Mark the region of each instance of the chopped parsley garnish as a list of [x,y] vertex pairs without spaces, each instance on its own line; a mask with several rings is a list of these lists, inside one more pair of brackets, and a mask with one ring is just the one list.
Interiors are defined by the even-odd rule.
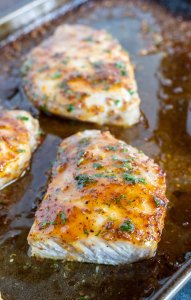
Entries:
[[132,165],[128,162],[124,162],[123,165],[123,167],[129,169],[129,170],[132,169]]
[[84,160],[84,158],[82,157],[78,160],[77,165],[79,166]]
[[108,179],[116,178],[115,174],[111,174],[107,173],[109,174],[105,173],[107,174],[103,173],[98,173],[94,174],[94,177],[99,178],[110,178]]
[[66,81],[62,81],[59,85],[59,87],[65,91],[66,92],[69,88],[68,83]]
[[96,181],[93,177],[87,174],[80,174],[76,176],[75,179],[77,182],[78,188],[82,188],[88,185],[88,184],[95,183]]
[[124,68],[122,71],[121,69],[121,74],[122,76],[126,76],[127,74],[127,72]]
[[131,220],[127,220],[120,226],[120,230],[127,232],[131,232],[130,233],[134,232],[135,226],[132,222]]
[[18,121],[19,120],[28,121],[30,119],[28,117],[19,115],[20,116],[17,116]]
[[103,176],[106,178],[111,178],[109,179],[116,178],[115,174],[107,174]]
[[126,199],[126,195],[122,194],[120,195],[115,197],[114,200],[116,203],[119,203],[122,199]]
[[126,158],[128,159],[123,158],[125,159],[116,156],[112,156],[112,160],[115,161],[117,161],[123,163],[123,167],[127,167],[127,164],[126,166],[124,165],[131,162],[131,158]]
[[99,163],[93,163],[93,168],[98,169],[98,170],[104,167]]
[[154,197],[154,201],[157,207],[161,206],[165,206],[165,204],[163,200],[155,196]]
[[100,229],[97,234],[94,235],[96,236],[100,236],[98,235],[102,232],[101,231]]
[[85,137],[87,138],[83,138],[78,142],[82,145],[87,146],[90,142],[90,137]]
[[128,91],[130,95],[136,94],[135,93],[135,91],[131,90]]
[[65,65],[69,62],[69,58],[66,58],[62,60],[61,63]]
[[42,229],[47,227],[49,225],[56,225],[58,224],[54,221],[49,221],[45,220],[40,224],[40,228],[42,228]]
[[125,154],[126,152],[127,154],[128,150],[127,148],[123,148],[122,150]]
[[58,79],[62,77],[62,73],[58,72],[55,72],[55,73],[51,75],[51,79]]
[[45,71],[49,69],[49,66],[46,65],[38,69],[39,74],[40,73]]
[[66,222],[66,216],[64,212],[62,210],[60,213],[60,216],[62,224],[65,224]]
[[121,101],[117,99],[116,98],[115,103],[117,106],[118,106]]
[[146,180],[143,178],[135,177],[137,176],[128,173],[124,173],[123,178],[124,180],[129,182],[130,183],[134,184],[141,183],[146,184]]
[[28,71],[29,72],[33,65],[31,61],[27,61],[22,65],[21,69],[22,75],[27,75]]
[[41,105],[40,108],[43,112],[48,113],[48,110],[46,106],[45,105]]
[[41,227],[46,227],[49,223],[47,221],[43,221],[41,225]]
[[117,147],[115,146],[106,146],[105,148],[106,150],[115,151],[117,150]]
[[50,221],[49,224],[52,225],[56,225],[58,224],[54,221]]
[[75,108],[73,104],[69,104],[67,108],[67,112],[72,112]]
[[23,153],[27,151],[23,149],[22,149],[17,149],[18,154],[19,153]]
[[118,161],[120,159],[116,156],[112,156],[112,160],[114,161]]
[[100,178],[104,177],[104,173],[97,173],[93,175],[95,176],[93,177]]
[[77,160],[77,165],[79,165],[84,161],[84,157],[83,156],[85,155],[85,151],[81,151],[83,150],[79,151],[77,157],[76,156]]
[[103,89],[107,91],[110,89],[110,84],[106,81],[102,81],[103,85]]
[[116,62],[115,65],[115,67],[119,69],[122,76],[126,76],[127,74],[127,70],[125,64],[122,62]]
[[90,36],[82,40],[88,42],[92,42],[93,40],[94,39]]
[[88,235],[89,233],[87,229],[84,229],[84,234]]
[[98,62],[93,62],[92,65],[96,68],[100,68],[102,66],[102,62],[100,61],[96,61]]
[[39,128],[37,135],[39,136],[43,135],[43,131],[40,129]]

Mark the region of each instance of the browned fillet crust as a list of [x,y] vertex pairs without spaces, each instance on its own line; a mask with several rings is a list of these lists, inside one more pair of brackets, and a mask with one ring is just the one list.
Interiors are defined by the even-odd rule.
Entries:
[[[58,28],[54,35],[32,50],[28,55],[22,69],[24,89],[31,100],[39,107],[43,110],[59,115],[80,120],[101,123],[109,123],[127,126],[138,122],[139,118],[139,106],[140,100],[137,91],[133,68],[128,55],[122,48],[118,41],[114,40],[105,30],[97,30],[81,25],[63,25]],[[125,114],[135,109],[135,115],[131,121],[131,116]]]
[[[163,227],[167,203],[168,201],[165,195],[165,176],[159,166],[142,153],[127,144],[116,139],[108,132],[100,133],[102,132],[92,130],[76,134],[64,140],[59,148],[57,160],[53,168],[52,175],[52,179],[47,192],[36,214],[35,222],[29,235],[29,241],[50,238],[59,239],[59,243],[70,244],[82,240],[86,237],[92,237],[99,236],[99,238],[109,241],[128,241],[136,245],[145,245],[150,244],[155,248],[160,238]],[[99,223],[100,218],[104,221]]]

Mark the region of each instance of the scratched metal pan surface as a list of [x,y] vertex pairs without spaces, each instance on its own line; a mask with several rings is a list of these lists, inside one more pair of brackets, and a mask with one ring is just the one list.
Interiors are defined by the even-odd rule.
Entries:
[[[39,119],[41,127],[45,134],[42,143],[33,156],[30,168],[22,178],[0,192],[0,289],[3,300],[27,299],[34,300],[39,300],[108,299],[170,299],[184,282],[188,279],[191,273],[189,257],[191,253],[191,102],[191,6],[185,1],[121,1],[103,1],[88,1],[77,8],[72,9],[72,1],[70,1],[70,13],[63,9],[60,15],[44,19],[44,24],[34,29],[29,33],[23,28],[24,34],[17,35],[16,40],[4,45],[0,51],[0,105],[9,108],[18,108],[28,110]],[[167,195],[170,201],[161,242],[154,258],[129,265],[115,266],[107,266],[46,260],[38,261],[28,256],[27,236],[33,222],[34,214],[45,192],[49,179],[51,164],[55,160],[56,148],[62,139],[81,130],[93,128],[109,129],[116,137],[124,140],[142,150],[160,164],[167,174]],[[95,125],[48,116],[43,113],[39,113],[28,100],[22,89],[19,69],[24,55],[33,47],[47,37],[51,35],[57,26],[64,23],[75,23],[86,24],[96,28],[104,28],[117,38],[129,53],[136,68],[136,76],[141,98],[142,120],[139,124],[127,129],[104,126],[100,127]]]

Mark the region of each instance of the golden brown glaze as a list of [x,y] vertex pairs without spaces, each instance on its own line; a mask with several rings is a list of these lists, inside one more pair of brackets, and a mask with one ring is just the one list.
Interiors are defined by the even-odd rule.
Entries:
[[0,110],[0,188],[14,180],[21,175],[24,170],[28,167],[32,153],[37,146],[39,138],[38,133],[39,126],[37,120],[33,119],[31,115],[28,112],[16,110],[10,111]]
[[137,91],[133,68],[127,52],[121,46],[111,35],[104,30],[96,30],[86,26],[80,25],[63,25],[58,28],[53,36],[45,41],[29,53],[25,62],[22,68],[24,87],[27,94],[34,103],[40,108],[45,111],[49,111],[54,114],[84,121],[88,121],[102,124],[107,123],[128,126],[138,122],[140,114],[139,108],[140,100]]
[[29,244],[33,245],[33,241],[39,241],[42,243],[47,239],[52,239],[58,240],[63,247],[68,247],[64,245],[75,245],[76,242],[86,239],[97,238],[105,241],[120,242],[126,241],[136,246],[150,247],[155,250],[161,235],[166,210],[167,200],[165,196],[165,177],[159,166],[141,152],[123,142],[116,139],[108,132],[101,133],[100,131],[90,130],[75,135],[68,138],[63,141],[59,148],[57,161],[54,165],[52,179],[47,192],[41,205],[36,214],[35,222],[29,235]]

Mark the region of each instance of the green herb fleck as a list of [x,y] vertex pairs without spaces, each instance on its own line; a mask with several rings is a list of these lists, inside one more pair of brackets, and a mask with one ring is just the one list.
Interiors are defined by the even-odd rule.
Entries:
[[58,72],[55,72],[55,73],[51,75],[51,79],[58,79],[62,77],[62,73]]
[[43,131],[40,129],[39,128],[37,135],[39,136],[43,135]]
[[87,186],[88,184],[95,183],[96,181],[93,177],[87,174],[80,174],[76,176],[75,179],[77,182],[78,188],[81,188]]
[[104,167],[99,163],[93,163],[93,168],[98,169],[98,170]]
[[65,81],[61,81],[63,82],[59,83],[59,87],[65,91],[66,92],[69,88],[68,83]]
[[104,90],[108,91],[110,89],[110,85],[107,83],[105,83],[104,86]]
[[123,231],[130,232],[130,233],[134,232],[135,226],[130,219],[128,220],[126,220],[120,227],[121,230]]
[[121,70],[121,74],[122,76],[126,76],[127,74],[127,70],[123,70],[125,69]]
[[97,234],[94,235],[96,236],[100,236],[98,235],[102,232],[101,231],[100,229]]
[[64,224],[65,224],[67,219],[65,214],[62,210],[60,213],[60,217],[63,225]]
[[33,65],[31,61],[25,61],[21,68],[21,71],[22,75],[27,75],[27,74],[31,69]]
[[129,170],[132,169],[132,165],[128,162],[124,162],[123,165],[123,167],[129,169]]
[[47,221],[43,221],[41,224],[41,228],[45,228],[49,223]]
[[89,233],[87,229],[84,229],[84,234],[88,235]]
[[116,203],[119,203],[121,200],[126,199],[126,195],[122,194],[120,195],[115,197],[114,200]]
[[161,206],[165,206],[165,204],[163,200],[155,196],[154,197],[154,201],[157,207]]
[[88,296],[83,296],[78,299],[80,300],[88,300]]
[[112,160],[114,161],[118,161],[120,159],[116,156],[112,156]]
[[75,108],[73,104],[69,104],[67,108],[67,112],[72,112]]
[[84,157],[83,156],[85,155],[85,151],[82,151],[82,150],[78,152],[77,159],[77,165],[79,165],[84,161]]
[[90,36],[82,40],[88,42],[92,42],[93,40],[94,39]]
[[125,64],[122,62],[116,62],[115,64],[116,68],[118,68],[119,69],[122,76],[126,76],[127,74],[127,70]]
[[18,154],[19,153],[23,153],[27,151],[23,149],[22,149],[17,149]]
[[135,93],[135,91],[131,90],[128,91],[130,95],[136,94]]
[[103,176],[106,178],[110,178],[108,179],[116,178],[115,174],[107,174]]
[[118,106],[121,101],[117,99],[116,98],[115,103],[117,106]]
[[65,65],[69,62],[69,58],[66,58],[62,60],[61,63]]
[[49,66],[46,65],[38,69],[39,74],[40,73],[45,71],[49,69]]
[[56,225],[58,224],[54,221],[50,221],[44,220],[40,225],[41,228],[45,228],[49,225]]
[[135,177],[137,176],[128,173],[124,173],[123,178],[125,180],[129,182],[134,184],[141,183],[146,184],[146,180],[143,178]]
[[106,146],[105,148],[106,150],[115,151],[117,150],[117,147],[115,146]]
[[45,105],[41,105],[40,108],[43,112],[48,113],[48,110],[46,106]]
[[80,145],[87,146],[90,142],[91,138],[90,140],[90,137],[85,137],[87,138],[82,138],[79,142]]
[[28,117],[19,115],[20,116],[17,116],[18,121],[19,120],[28,121],[30,119]]
[[104,173],[97,173],[93,175],[95,176],[93,177],[100,178],[104,177]]
[[78,167],[84,160],[84,158],[82,156],[77,162]]
[[100,68],[102,66],[102,62],[100,61],[95,61],[97,62],[93,62],[92,65],[96,68]]
[[57,225],[56,221],[50,221],[49,224],[52,225]]

